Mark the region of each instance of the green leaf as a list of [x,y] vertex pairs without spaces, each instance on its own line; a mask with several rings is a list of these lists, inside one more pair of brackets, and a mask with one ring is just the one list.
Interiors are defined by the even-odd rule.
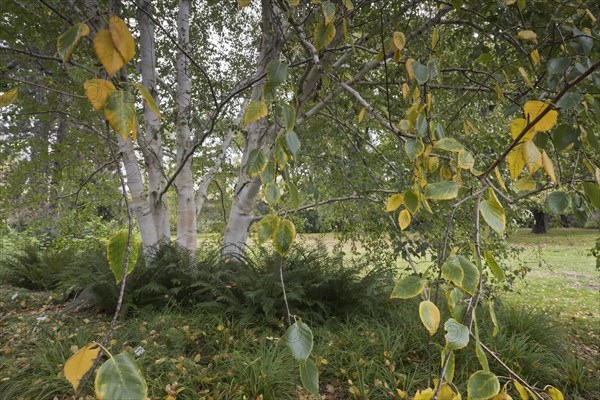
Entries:
[[479,271],[476,266],[465,257],[460,255],[451,255],[447,260],[442,267],[442,276],[447,280],[453,283],[464,290],[469,294],[474,295],[479,283],[480,276]]
[[419,208],[420,204],[420,197],[418,192],[414,191],[406,191],[404,194],[404,203],[409,211],[413,214],[416,213]]
[[301,146],[301,144],[296,134],[293,130],[289,130],[284,134],[284,139],[287,150],[291,153],[294,158],[296,158],[297,153]]
[[459,188],[458,184],[455,182],[447,181],[438,182],[429,184],[424,188],[424,194],[427,199],[436,200],[448,200],[456,198],[458,194]]
[[312,395],[317,398],[319,397],[319,376],[318,369],[314,361],[309,358],[304,362],[299,364],[300,373],[301,381],[305,389]]
[[63,61],[63,64],[67,62],[70,56],[82,37],[89,35],[90,31],[89,26],[84,23],[77,23],[71,27],[61,35],[57,38],[57,44],[58,52]]
[[546,205],[549,212],[553,214],[561,214],[565,213],[570,206],[571,202],[570,197],[567,193],[561,191],[552,192],[548,197],[546,201]]
[[427,133],[427,120],[423,114],[419,114],[416,121],[417,133],[417,135],[421,137],[425,137]]
[[396,283],[391,295],[390,298],[394,298],[407,299],[417,296],[424,290],[426,284],[426,280],[421,278],[416,275],[412,275],[403,278]]
[[98,370],[95,380],[95,389],[98,400],[128,399],[129,400],[146,400],[148,393],[147,385],[141,372],[136,363],[129,353],[123,352],[103,363]]
[[569,66],[570,62],[569,58],[564,57],[561,57],[557,58],[553,58],[548,61],[547,66],[548,73],[550,76],[560,74],[564,72]]
[[439,149],[455,152],[459,152],[463,150],[464,150],[464,146],[459,142],[456,139],[446,137],[439,140],[435,143],[434,148]]
[[465,326],[458,322],[451,317],[444,325],[446,332],[445,339],[446,337],[446,349],[451,350],[455,350],[460,349],[466,347],[469,341],[469,329]]
[[278,184],[275,182],[270,182],[265,185],[264,189],[265,199],[268,204],[272,206],[278,203],[279,200],[281,195]]
[[427,82],[429,78],[429,74],[428,69],[425,65],[422,64],[417,61],[415,61],[412,65],[413,72],[414,76],[419,84],[421,85]]
[[277,167],[276,163],[272,160],[269,160],[266,164],[263,170],[260,174],[261,182],[264,184],[271,182],[275,180],[277,176]]
[[414,160],[424,152],[425,148],[425,147],[421,139],[408,139],[405,143],[405,149],[408,155],[411,160]]
[[581,103],[583,99],[583,95],[576,93],[567,93],[557,102],[556,106],[559,108],[564,109],[569,109],[574,107]]
[[484,252],[484,257],[490,269],[496,278],[499,282],[503,281],[505,278],[504,272],[500,266],[496,261],[492,253],[486,250]]
[[579,130],[571,126],[567,125],[560,125],[551,135],[555,147],[558,151],[562,151],[570,145],[576,142],[580,134]]
[[288,194],[289,195],[291,208],[295,210],[300,206],[299,192],[297,187],[294,183],[290,182],[287,182]]
[[295,108],[291,105],[287,104],[283,104],[282,109],[282,116],[286,130],[292,130],[294,126],[296,117],[296,112]]
[[485,400],[493,397],[500,392],[500,384],[498,378],[493,373],[480,370],[471,375],[468,382],[468,395],[470,399],[477,400]]
[[275,232],[273,238],[273,245],[275,249],[279,254],[283,256],[289,250],[292,245],[294,241],[296,232],[294,224],[289,220],[284,220],[279,226]]
[[326,23],[331,23],[335,18],[335,6],[332,2],[328,1],[325,1],[322,5],[322,9],[324,18]]
[[[107,243],[107,257],[110,269],[111,269],[116,279],[117,284],[122,281],[128,238],[128,231],[120,231],[112,236]],[[140,244],[141,243],[132,236],[131,242],[127,274],[128,276],[133,271],[137,261]]]
[[267,78],[270,83],[276,86],[286,81],[288,74],[288,64],[275,59],[270,62],[267,66]]
[[430,59],[427,65],[428,75],[429,79],[432,80],[436,78],[439,74],[439,71],[438,66],[436,61],[433,57],[432,59]]
[[455,367],[455,356],[453,351],[450,356],[447,362],[448,366],[446,368],[445,380],[448,382],[452,383],[454,377]]
[[408,155],[411,160],[414,160],[424,152],[425,148],[425,147],[421,139],[408,139],[405,143],[405,149]]
[[290,157],[290,153],[288,151],[286,147],[285,139],[281,134],[277,139],[275,145],[274,153],[273,153],[275,160],[280,167],[280,168],[284,168],[288,162]]
[[[446,296],[449,310],[452,317],[457,320],[462,320],[464,307],[462,302],[464,298],[464,293],[458,287],[454,287],[446,292]],[[460,275],[463,276],[464,274]]]
[[486,223],[499,234],[501,234],[504,232],[506,224],[506,219],[504,209],[502,205],[499,202],[493,190],[490,187],[489,192],[489,198],[485,200],[480,203],[480,211]]
[[273,238],[274,234],[278,227],[280,223],[280,219],[276,214],[272,214],[262,218],[257,224],[258,234],[258,240],[260,245],[267,241]]
[[496,336],[498,332],[498,323],[497,318],[495,312],[493,301],[489,300],[491,301],[488,301],[488,305],[490,317],[492,321],[494,327],[493,329],[492,336]]
[[436,305],[432,301],[427,300],[420,303],[419,310],[420,319],[429,332],[432,337],[437,331],[441,319],[440,312]]
[[300,320],[298,320],[288,328],[286,332],[286,342],[291,351],[294,358],[298,361],[302,362],[307,360],[313,348],[313,334],[309,326]]
[[5,107],[13,103],[17,99],[18,95],[18,88],[15,88],[11,90],[0,94],[0,108]]
[[595,209],[600,209],[600,186],[594,183],[588,182],[583,182],[583,188],[584,192],[589,201]]
[[[134,108],[135,98],[131,93],[123,90],[117,90],[109,93],[104,109],[104,114],[110,125],[126,142],[129,134],[129,133],[134,131],[136,121]],[[135,136],[131,138],[135,141]]]
[[266,82],[265,82],[262,88],[262,96],[264,101],[275,101],[277,96],[277,85],[274,84],[268,81]]
[[475,161],[474,157],[472,153],[466,150],[462,150],[458,152],[458,167],[464,169],[468,170],[472,170],[474,167]]
[[152,112],[159,118],[160,118],[161,114],[155,101],[155,100],[148,90],[140,83],[136,83],[133,85],[137,88],[141,95],[144,100]]
[[334,38],[336,33],[336,29],[333,23],[318,22],[315,28],[314,35],[314,40],[317,51],[327,46]]
[[258,175],[265,170],[266,164],[266,160],[264,154],[261,149],[253,149],[249,154],[248,159],[246,165],[248,177],[254,177]]
[[263,118],[267,116],[268,112],[267,106],[265,102],[266,101],[252,100],[248,105],[244,113],[243,118],[244,125],[247,125],[253,122]]

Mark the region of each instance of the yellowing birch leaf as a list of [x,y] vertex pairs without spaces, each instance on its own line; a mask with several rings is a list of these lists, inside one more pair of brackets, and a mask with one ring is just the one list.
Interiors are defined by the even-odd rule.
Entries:
[[87,345],[78,351],[66,361],[63,369],[65,377],[72,385],[76,391],[80,382],[80,381],[93,365],[101,349],[99,345],[93,342]]
[[108,30],[99,30],[93,40],[93,44],[97,57],[104,67],[110,77],[121,68],[125,65],[125,61],[115,46],[111,34]]
[[336,29],[333,23],[328,23],[320,22],[315,26],[314,37],[314,41],[315,47],[319,50],[327,46],[334,38],[336,33]]
[[106,103],[107,98],[112,92],[116,90],[115,86],[110,82],[106,80],[102,79],[89,79],[84,84],[85,95],[92,105],[95,111],[98,111],[104,107]]
[[519,67],[518,70],[525,83],[526,83],[528,87],[533,88],[533,84],[530,79],[526,71],[523,67]]
[[126,63],[132,60],[135,54],[135,43],[132,35],[124,21],[120,17],[114,16],[109,19],[109,29],[114,45]]
[[244,125],[247,125],[251,123],[267,116],[268,110],[265,101],[252,100],[248,105],[244,113],[243,117]]
[[556,184],[557,182],[554,169],[553,164],[550,158],[546,153],[545,151],[542,151],[542,162],[544,169],[548,175],[551,181]]
[[[238,5],[242,8],[249,6],[251,4],[251,0],[238,0]],[[295,2],[289,2],[290,6],[296,6],[299,4],[299,0],[296,4],[292,4]]]
[[395,48],[399,51],[403,50],[406,41],[404,33],[396,31],[395,33],[394,31],[392,38],[392,42]]
[[406,61],[406,68],[409,80],[413,80],[414,78],[414,74],[413,70],[412,65],[415,61],[414,59],[410,58]]
[[57,44],[58,52],[62,59],[64,64],[67,62],[70,56],[82,37],[88,36],[90,32],[89,26],[84,23],[77,23],[66,31],[61,35],[57,38]]
[[501,175],[499,170],[497,166],[494,170],[495,174],[499,184],[503,190],[504,188],[505,192],[507,189],[505,185],[504,180]]
[[9,91],[0,94],[0,108],[5,107],[13,103],[17,99],[18,95],[18,89],[16,88]]
[[537,172],[536,171],[543,166],[542,159],[542,155],[540,151],[534,143],[530,139],[521,146],[523,158],[527,167],[531,173]]
[[[515,118],[511,123],[511,135],[513,139],[516,139],[526,126],[528,122],[523,118]],[[533,139],[535,135],[535,131],[531,128],[522,138],[523,141],[529,140]]]
[[363,120],[365,115],[366,109],[366,108],[362,107],[358,115],[358,123],[361,123]]
[[432,302],[427,300],[420,303],[419,310],[420,319],[429,332],[431,337],[437,332],[440,322],[440,312],[437,306]]
[[521,30],[517,35],[519,39],[529,41],[537,41],[537,37],[536,33],[530,30]]
[[401,194],[392,194],[387,201],[386,206],[386,212],[392,212],[399,208],[400,206],[403,202],[403,195]]
[[[558,112],[555,110],[549,110],[539,122],[535,124],[532,129],[536,131],[546,132],[553,128],[556,125],[557,121]],[[526,120],[532,121],[550,105],[540,101],[528,101],[523,107]]]
[[411,216],[409,210],[405,209],[400,212],[400,213],[398,217],[398,222],[401,230],[405,230],[410,224],[411,220]]
[[511,179],[516,179],[520,175],[522,171],[525,166],[525,162],[522,155],[521,146],[517,146],[508,154],[507,159]]
[[161,114],[155,101],[153,96],[150,93],[143,85],[142,83],[136,83],[133,85],[137,88],[145,102],[151,111],[160,119]]
[[113,129],[126,141],[129,133],[133,131],[136,120],[135,117],[134,106],[135,98],[131,93],[121,90],[117,90],[109,94],[104,109],[105,118],[106,118]]
[[530,54],[530,56],[534,64],[537,65],[540,63],[540,57],[539,53],[537,49],[534,49]]
[[402,86],[402,93],[403,99],[405,99],[409,96],[410,92],[410,89],[408,84],[407,83],[403,83]]

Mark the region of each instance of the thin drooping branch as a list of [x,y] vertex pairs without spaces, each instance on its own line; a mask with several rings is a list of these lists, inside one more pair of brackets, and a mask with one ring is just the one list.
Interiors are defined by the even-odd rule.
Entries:
[[482,179],[486,178],[508,155],[521,141],[522,139],[532,127],[536,125],[549,112],[555,109],[558,102],[569,90],[591,74],[600,67],[600,60],[597,61],[580,75],[569,82],[562,89],[551,101],[549,105],[524,127],[520,133],[505,150],[485,171],[480,177]]

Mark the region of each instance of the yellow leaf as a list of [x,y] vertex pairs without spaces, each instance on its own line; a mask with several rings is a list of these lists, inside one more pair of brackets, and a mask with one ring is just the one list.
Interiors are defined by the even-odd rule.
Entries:
[[[511,135],[513,139],[516,139],[526,126],[528,122],[523,118],[515,118],[511,123]],[[522,138],[523,141],[529,140],[533,139],[535,135],[535,131],[531,128]]]
[[[419,310],[420,319],[429,332],[431,337],[437,332],[441,318],[439,309],[437,307],[433,302],[427,300],[420,303]],[[450,399],[453,397],[451,395]]]
[[78,351],[71,357],[67,360],[64,366],[64,374],[66,379],[71,383],[75,390],[77,390],[80,381],[83,377],[91,368],[101,349],[97,343],[93,342]]
[[93,40],[93,44],[97,57],[104,67],[110,77],[121,68],[125,65],[125,61],[115,46],[111,34],[108,30],[99,30]]
[[247,125],[251,123],[267,116],[268,110],[265,101],[252,100],[247,107],[244,113],[243,117],[244,125]]
[[535,190],[537,188],[535,180],[529,177],[525,177],[515,182],[514,187],[517,191],[522,192]]
[[540,57],[539,53],[537,49],[534,49],[530,54],[530,56],[534,64],[537,65],[540,63]]
[[427,93],[427,98],[426,102],[427,106],[427,113],[431,112],[430,111],[432,100],[432,95],[431,93]]
[[410,89],[408,84],[407,83],[403,83],[402,86],[402,93],[403,99],[405,99],[409,96],[410,92]]
[[396,210],[403,202],[403,195],[401,194],[392,194],[387,201],[386,206],[386,212],[391,212]]
[[[532,121],[539,115],[550,105],[541,101],[529,101],[523,106],[525,117],[528,121]],[[545,132],[549,131],[551,129],[556,125],[557,121],[558,112],[555,110],[549,110],[542,118],[532,129],[536,131]]]
[[[242,8],[249,6],[251,4],[251,0],[238,0],[238,3],[241,9]],[[290,6],[296,6],[299,4],[292,4],[292,2],[290,2]]]
[[515,179],[520,175],[522,171],[525,166],[525,162],[522,155],[521,146],[517,146],[508,154],[507,159],[511,179]]
[[134,83],[135,86],[141,94],[149,109],[160,119],[161,114],[155,101],[153,96],[150,93],[143,85],[142,83]]
[[406,61],[406,68],[409,80],[413,80],[414,79],[414,75],[412,65],[415,61],[414,59],[410,58]]
[[512,397],[506,392],[501,392],[492,398],[492,400],[512,400]]
[[420,391],[417,392],[414,397],[414,400],[428,400],[432,399],[435,394],[434,390],[430,388],[427,388],[427,389]]
[[95,111],[98,111],[103,108],[106,102],[107,98],[112,92],[116,90],[115,86],[110,82],[106,80],[102,79],[89,79],[84,84],[84,88],[86,97],[92,105]]
[[521,398],[521,400],[528,400],[529,398],[529,396],[525,389],[518,381],[514,381],[514,383],[515,387]]
[[440,394],[439,392],[438,400],[452,400],[455,398],[455,394],[448,383],[443,383],[440,389]]
[[18,87],[7,92],[0,94],[0,108],[5,107],[13,103],[17,99],[18,95]]
[[407,209],[403,209],[400,213],[398,217],[398,222],[401,229],[402,230],[404,230],[409,226],[411,221],[411,217],[410,213]]
[[495,174],[499,184],[503,190],[504,188],[505,192],[507,189],[505,185],[504,180],[501,175],[499,170],[497,166],[494,170]]
[[564,397],[562,393],[559,389],[556,388],[551,386],[548,386],[546,387],[548,394],[552,400],[564,400]]
[[358,115],[358,123],[361,123],[363,120],[365,115],[366,109],[366,108],[362,107]]
[[392,39],[392,43],[397,51],[399,51],[403,50],[406,41],[404,33],[397,31],[393,33]]
[[542,162],[544,169],[550,178],[551,181],[556,184],[557,182],[554,169],[553,164],[550,158],[546,153],[545,151],[542,151]]
[[517,35],[519,39],[529,41],[535,41],[537,40],[537,36],[536,33],[530,30],[523,30],[517,33],[519,34]]
[[132,35],[124,21],[120,17],[114,16],[109,19],[109,29],[114,45],[126,63],[132,60],[135,54],[135,43]]
[[542,167],[542,155],[540,151],[537,147],[532,140],[527,141],[521,146],[522,150],[523,158],[527,167],[532,174]]
[[518,70],[525,83],[526,83],[528,87],[533,88],[533,85],[526,71],[523,67],[519,67]]

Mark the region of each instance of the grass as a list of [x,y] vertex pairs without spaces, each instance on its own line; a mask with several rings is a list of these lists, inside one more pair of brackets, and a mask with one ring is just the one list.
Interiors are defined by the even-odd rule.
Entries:
[[[506,305],[497,310],[501,330],[494,338],[484,310],[479,320],[482,340],[512,368],[540,388],[550,384],[563,389],[566,398],[578,400],[600,398],[598,355],[600,320],[600,284],[594,258],[588,253],[595,243],[596,230],[553,230],[547,235],[532,235],[521,229],[508,240],[523,249],[517,261],[531,268],[526,281],[517,283],[517,292],[506,295]],[[286,324],[269,325],[256,321],[240,321],[203,310],[182,311],[174,307],[156,311],[144,311],[118,324],[110,346],[111,352],[130,351],[141,345],[145,351],[137,360],[148,381],[151,399],[167,398],[169,391],[183,389],[175,399],[291,399],[295,397],[290,355],[282,338]],[[327,399],[399,399],[397,388],[412,394],[427,386],[427,370],[429,363],[437,364],[444,332],[438,331],[432,353],[427,352],[429,337],[418,318],[416,301],[392,301],[382,310],[373,310],[372,314],[352,316],[345,320],[331,319],[320,326],[314,325],[315,345],[313,353],[319,366],[322,393],[327,393]],[[67,399],[72,390],[61,372],[64,362],[78,348],[103,337],[109,324],[109,317],[91,310],[68,314],[55,294],[0,286],[0,399]],[[466,398],[465,384],[470,373],[480,368],[471,347],[457,355],[456,383]],[[491,369],[500,376],[507,374],[490,360]],[[326,243],[332,246],[337,242],[330,236],[325,236]],[[442,309],[442,321],[448,313]]]

